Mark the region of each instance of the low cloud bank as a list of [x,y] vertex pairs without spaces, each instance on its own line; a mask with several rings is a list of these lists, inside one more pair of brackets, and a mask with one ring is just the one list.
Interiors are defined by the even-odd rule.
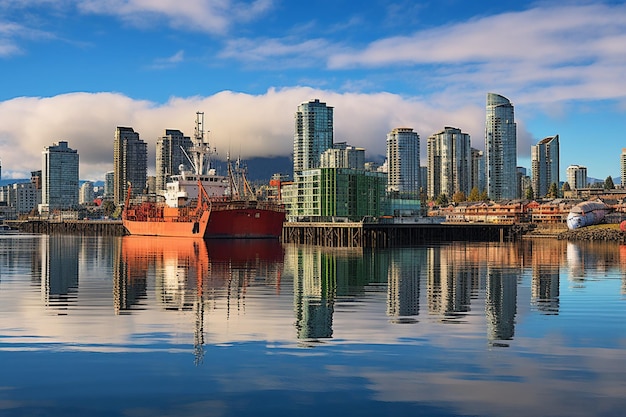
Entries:
[[[205,113],[205,127],[209,132],[209,140],[223,161],[228,153],[244,158],[280,156],[290,156],[293,149],[294,113],[301,102],[316,98],[334,107],[335,141],[365,148],[370,159],[385,154],[386,134],[395,127],[411,127],[420,134],[422,161],[426,160],[426,139],[446,126],[458,127],[472,136],[472,147],[484,149],[484,102],[479,102],[456,109],[434,107],[428,103],[388,93],[364,94],[330,92],[304,87],[271,89],[261,96],[227,91],[204,97],[173,98],[162,104],[139,100],[115,93],[73,93],[44,98],[36,97],[17,98],[0,103],[0,155],[3,178],[27,178],[33,170],[41,169],[41,153],[45,146],[63,140],[80,154],[80,179],[101,180],[113,165],[113,142],[115,127],[120,126],[133,127],[148,144],[148,163],[150,172],[154,173],[156,140],[168,129],[178,129],[193,137],[197,110]],[[518,149],[527,155],[533,138],[519,125],[518,130]]]

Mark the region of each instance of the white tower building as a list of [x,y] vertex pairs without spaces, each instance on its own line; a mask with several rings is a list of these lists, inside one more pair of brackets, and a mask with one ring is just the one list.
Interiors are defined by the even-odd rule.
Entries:
[[571,189],[574,190],[584,188],[586,188],[588,183],[587,176],[587,168],[583,166],[577,165],[569,165],[566,172],[567,177],[567,181],[569,184]]
[[319,168],[320,162],[321,154],[333,146],[333,108],[316,99],[308,102],[301,103],[298,107],[295,117],[294,150],[293,161],[294,178],[304,170],[310,169]]
[[548,192],[550,187],[554,182],[559,188],[559,135],[543,138],[537,145],[531,147],[532,186],[535,197],[544,197]]
[[433,198],[443,194],[450,198],[457,192],[463,192],[467,197],[471,189],[472,155],[469,133],[462,133],[460,129],[452,127],[445,127],[442,131],[432,135],[428,139],[428,195]]
[[401,194],[408,194],[419,197],[420,175],[420,156],[419,135],[410,128],[394,128],[387,136],[387,148],[388,180],[387,187],[389,192],[397,192]]
[[492,200],[511,199],[518,198],[517,164],[516,135],[516,124],[514,120],[514,107],[508,99],[498,94],[487,93],[485,143],[486,179],[488,195]]

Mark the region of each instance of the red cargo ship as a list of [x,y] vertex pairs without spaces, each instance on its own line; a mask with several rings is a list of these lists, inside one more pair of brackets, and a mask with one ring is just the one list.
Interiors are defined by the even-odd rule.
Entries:
[[256,200],[252,195],[249,185],[241,171],[234,175],[228,161],[229,176],[216,175],[215,170],[210,168],[210,147],[204,140],[201,117],[204,113],[197,113],[195,143],[188,151],[194,158],[190,162],[194,168],[193,172],[181,170],[181,174],[172,176],[159,202],[155,201],[130,202],[131,189],[129,188],[122,216],[123,224],[130,235],[211,238],[280,238],[282,229],[286,214],[283,206],[277,202]]

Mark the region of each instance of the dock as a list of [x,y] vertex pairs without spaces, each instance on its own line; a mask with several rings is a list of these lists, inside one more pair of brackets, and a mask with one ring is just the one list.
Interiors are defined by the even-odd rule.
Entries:
[[73,234],[84,235],[107,236],[121,236],[125,234],[125,229],[121,220],[64,220],[60,221],[36,220],[32,220],[6,222],[23,233],[46,234]]
[[373,247],[382,248],[398,246],[412,246],[427,243],[458,241],[473,241],[496,242],[514,241],[520,238],[525,231],[526,227],[516,224],[460,223],[423,224],[419,223],[389,224],[351,222],[331,222],[327,223],[317,222],[288,222],[284,224],[282,238],[283,242],[316,245],[331,247]]
[[[514,241],[521,238],[528,228],[517,224],[461,223],[417,223],[385,224],[361,222],[285,222],[283,228],[281,237],[283,242],[331,247],[362,247],[383,248],[401,246],[411,246],[429,243],[460,241],[499,242]],[[11,226],[24,233],[47,234],[68,234],[106,236],[122,236],[127,233],[120,220],[67,220],[61,221],[29,220],[11,222]]]

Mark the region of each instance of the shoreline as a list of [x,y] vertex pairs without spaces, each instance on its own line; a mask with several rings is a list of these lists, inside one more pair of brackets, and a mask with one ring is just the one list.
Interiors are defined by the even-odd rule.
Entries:
[[[563,223],[556,225],[537,225],[529,231],[522,232],[517,237],[523,239],[552,239],[572,241],[598,241],[626,243],[626,232],[621,231],[619,224],[604,224],[588,226],[570,231]],[[5,222],[21,232],[51,234],[80,234],[103,235],[114,235],[121,236],[127,234],[121,221],[110,220],[104,221],[85,220],[52,222],[43,220],[39,221],[24,221]],[[436,240],[440,241],[448,237],[446,232]],[[404,229],[408,225],[395,225],[397,230]],[[311,223],[309,227],[319,226],[319,224]],[[348,226],[346,223],[339,226]],[[386,226],[393,228],[392,224]],[[460,240],[458,236],[454,240]],[[493,227],[498,227],[494,223]]]
[[604,225],[588,226],[583,228],[572,230],[568,230],[557,235],[557,240],[580,241],[602,241],[622,243],[626,243],[626,233],[621,231],[618,225],[609,224],[611,225]]

